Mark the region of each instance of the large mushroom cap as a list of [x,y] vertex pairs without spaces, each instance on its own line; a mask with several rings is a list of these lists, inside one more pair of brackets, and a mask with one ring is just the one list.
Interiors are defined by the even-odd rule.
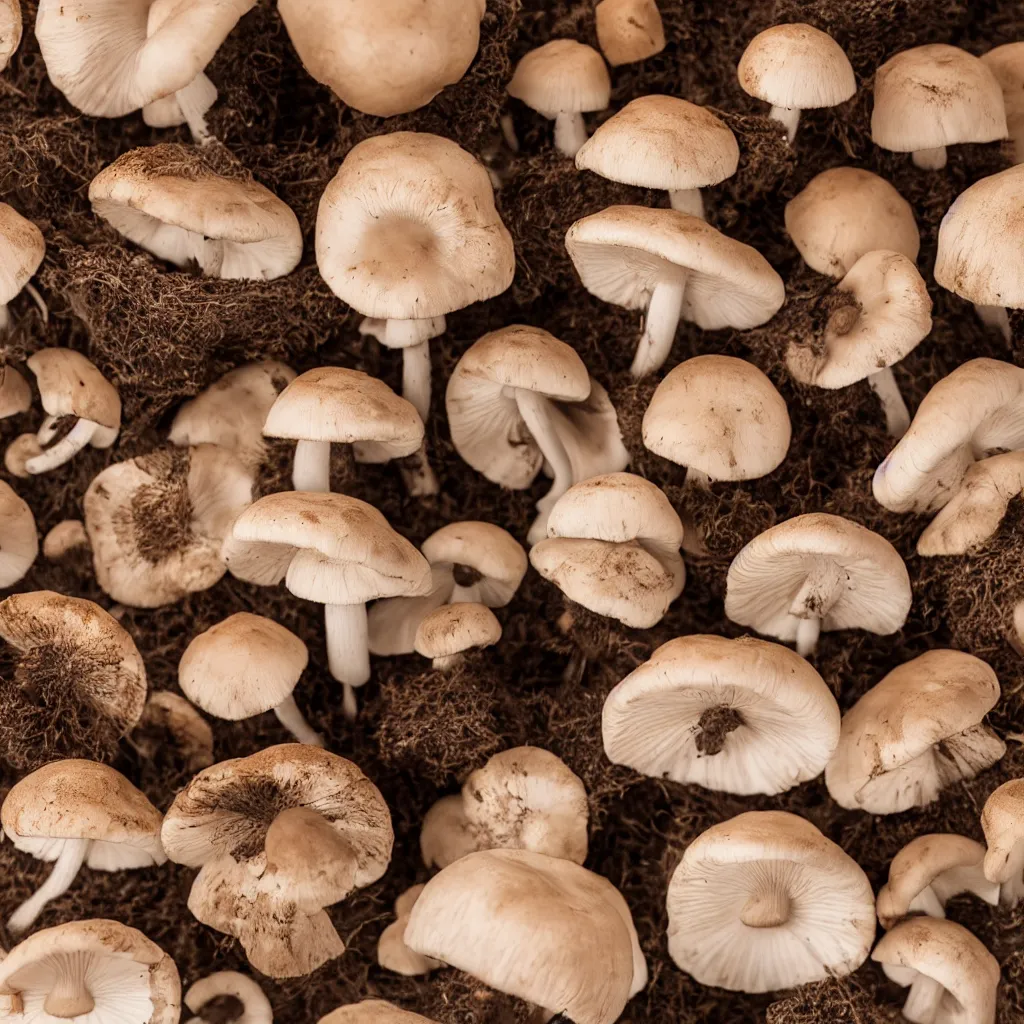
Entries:
[[687,848],[669,883],[667,902],[669,918],[668,944],[672,960],[700,983],[745,992],[767,992],[852,973],[865,961],[875,934],[874,895],[865,873],[849,856],[808,821],[781,811],[747,812],[702,832]]
[[11,587],[25,576],[38,555],[39,545],[36,523],[30,507],[6,482],[0,481],[0,587]]
[[121,426],[121,399],[116,389],[87,357],[74,350],[62,348],[46,348],[38,351],[28,358],[26,364],[35,376],[44,410],[52,417],[71,416],[89,420],[115,431]]
[[3,0],[0,4],[0,72],[6,68],[10,59],[20,44],[23,32],[23,23],[20,0]]
[[0,306],[6,305],[20,292],[36,272],[45,256],[45,242],[41,231],[35,224],[22,216],[8,204],[0,202]]
[[606,109],[610,100],[611,84],[607,68],[601,54],[589,46],[572,39],[556,39],[528,52],[518,63],[507,88],[508,94],[549,118],[553,118],[560,113],[582,113]]

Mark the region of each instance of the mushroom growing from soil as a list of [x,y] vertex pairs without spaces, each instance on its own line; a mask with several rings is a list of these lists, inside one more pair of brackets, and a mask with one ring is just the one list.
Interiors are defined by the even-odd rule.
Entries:
[[733,621],[789,643],[795,641],[798,653],[806,657],[815,651],[820,631],[860,628],[883,636],[897,632],[905,623],[912,601],[910,580],[905,564],[895,548],[881,536],[845,518],[824,513],[810,513],[791,518],[759,534],[735,556],[728,571],[724,613]]
[[1004,742],[983,720],[1000,698],[1000,685],[995,673],[983,660],[961,651],[934,649],[897,667],[858,700],[843,716],[838,747],[824,774],[831,797],[843,808],[890,815],[937,801],[942,790],[964,779],[969,780],[999,760],[1007,750]]
[[634,377],[644,377],[660,368],[669,356],[680,319],[694,323],[703,330],[749,329],[771,320],[785,300],[784,282],[758,251],[721,233],[698,217],[678,211],[630,206],[613,206],[574,222],[566,236],[566,247],[585,288],[603,301],[626,308],[644,310],[644,325],[631,368]]
[[11,364],[1,364],[0,369],[0,419],[4,419],[26,412],[31,408],[33,397],[31,388],[23,376]]
[[6,70],[11,58],[20,44],[23,32],[23,23],[21,9],[21,0],[0,0],[0,71]]
[[414,642],[415,651],[423,657],[431,659],[433,669],[441,671],[451,671],[461,663],[468,652],[495,645],[501,638],[501,625],[493,613],[486,605],[469,602],[453,602],[436,608],[421,619],[416,631]]
[[316,1024],[436,1024],[436,1022],[418,1014],[401,1009],[390,1002],[378,999],[365,999],[360,1002],[346,1005],[337,1008],[320,1019]]
[[666,40],[662,19],[656,0],[600,0],[595,7],[596,31],[600,48],[609,64],[615,67],[644,60],[660,52],[665,48]]
[[1000,885],[1000,899],[1004,904],[1015,905],[1024,897],[1024,779],[1017,778],[1008,780],[993,791],[986,800],[981,816],[981,824],[987,846],[984,864],[984,872],[987,879]]
[[164,820],[161,839],[170,860],[200,870],[192,886],[187,906],[200,922],[239,939],[252,967],[275,979],[307,975],[346,949],[325,909],[382,877],[390,860],[393,836],[388,808],[376,786],[351,761],[309,745],[287,744],[271,747],[250,756],[218,763],[197,775],[175,799]]
[[1014,42],[998,46],[979,57],[993,74],[1002,89],[1007,125],[1014,163],[1019,164],[1024,162],[1024,42]]
[[185,992],[183,1003],[195,1016],[185,1024],[203,1024],[207,1019],[212,1023],[220,1018],[210,1011],[236,1003],[241,1009],[240,1015],[229,1019],[229,1024],[273,1024],[273,1010],[270,1002],[260,986],[251,978],[236,971],[219,971],[198,980]]
[[647,984],[647,971],[628,906],[616,888],[605,879],[569,861],[524,850],[501,850],[474,852],[449,865],[428,882],[412,910],[404,938],[411,949],[463,971],[491,987],[572,1020],[574,1024],[614,1024],[630,999]]
[[774,25],[756,35],[746,47],[737,67],[737,76],[741,87],[747,94],[771,104],[770,117],[784,126],[791,145],[796,135],[802,110],[836,106],[852,98],[856,91],[856,77],[847,55],[830,35],[804,23]]
[[396,920],[386,927],[381,934],[377,947],[377,959],[380,966],[386,970],[408,977],[428,974],[433,970],[443,966],[440,962],[424,956],[410,949],[404,941],[405,931],[412,909],[424,888],[424,884],[418,884],[404,891],[397,899],[394,906]]
[[769,992],[853,973],[866,959],[875,935],[874,895],[864,870],[806,819],[781,811],[750,811],[708,828],[689,844],[671,878],[667,892],[669,954],[675,963],[700,983],[748,993]]
[[835,698],[817,671],[797,654],[780,645],[749,637],[734,639],[692,634],[659,646],[650,659],[619,682],[606,698],[602,716],[603,745],[610,762],[628,766],[647,776],[741,795],[781,793],[820,774],[836,749],[840,733],[840,711]]
[[49,530],[43,540],[42,549],[44,557],[50,562],[59,563],[70,561],[77,553],[87,554],[89,550],[89,542],[83,522],[77,519],[67,519],[59,522]]
[[0,481],[0,587],[6,588],[14,585],[26,575],[37,557],[39,549],[38,535],[35,520],[31,509],[6,482]]
[[45,242],[42,233],[34,223],[22,216],[8,204],[0,202],[0,332],[10,327],[11,319],[8,305],[23,290],[27,291],[40,309],[44,323],[48,320],[48,312],[45,302],[30,282],[43,260],[45,253]]
[[449,380],[445,397],[452,443],[462,459],[492,482],[517,491],[528,488],[543,468],[552,478],[551,490],[537,502],[538,515],[527,534],[531,545],[545,537],[548,516],[555,503],[573,484],[596,475],[625,469],[630,457],[623,444],[616,413],[603,387],[591,378],[576,351],[543,329],[515,324],[484,335],[462,355]]
[[180,757],[189,775],[208,767],[214,763],[214,737],[211,727],[188,701],[171,691],[154,691],[148,697],[141,719],[131,738],[132,744],[143,758],[154,760],[169,749],[172,756]]
[[166,859],[160,843],[161,812],[120,773],[105,765],[86,760],[71,759],[52,762],[21,779],[5,796],[0,812],[4,835],[20,850],[54,865],[50,876],[11,915],[6,925],[15,936],[29,930],[48,903],[69,890],[83,864],[95,870],[115,871],[161,865]]

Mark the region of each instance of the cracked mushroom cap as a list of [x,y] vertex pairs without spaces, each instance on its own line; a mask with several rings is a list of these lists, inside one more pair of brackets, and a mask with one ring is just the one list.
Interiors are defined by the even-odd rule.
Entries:
[[762,478],[775,470],[785,458],[791,438],[791,427],[787,404],[766,375],[753,364],[731,356],[705,355],[689,359],[674,367],[659,384],[644,415],[642,430],[645,448],[680,465],[693,468],[715,480],[735,481]]
[[1005,885],[1015,899],[1021,888],[1024,869],[1024,779],[1009,779],[993,791],[986,800],[981,817],[981,823],[987,847],[984,865],[984,872],[987,879]]
[[839,744],[824,773],[829,793],[840,806],[880,814],[897,813],[934,802],[944,788],[963,779],[970,779],[1003,757],[1005,743],[983,722],[1000,697],[1000,685],[995,673],[983,660],[956,650],[932,650],[893,669],[843,716]]
[[627,765],[647,776],[700,785],[710,789],[743,795],[781,793],[820,774],[836,749],[840,732],[840,713],[837,701],[817,671],[799,655],[780,645],[748,637],[733,640],[713,636],[693,635],[675,639],[659,647],[649,660],[616,685],[606,699],[601,720],[605,753],[613,763]]
[[600,0],[595,9],[596,30],[600,48],[609,64],[615,66],[642,61],[660,52],[665,48],[666,42],[662,19],[656,0]]
[[494,614],[486,605],[466,602],[443,605],[426,615],[420,622],[414,640],[416,652],[425,658],[446,659],[469,651],[495,645],[501,638],[501,626]]
[[246,975],[233,971],[218,971],[197,981],[189,987],[184,996],[184,1005],[197,1017],[202,1018],[202,1010],[212,1003],[216,1007],[215,1000],[234,999],[243,1006],[242,1016],[232,1019],[231,1024],[273,1024],[273,1010],[269,1000],[258,983]]
[[495,207],[492,185],[485,167],[453,141],[428,133],[398,132],[371,137],[352,148],[320,199],[316,229],[316,257],[321,275],[336,296],[366,317],[389,319],[424,319],[442,316],[505,292],[513,280],[515,265],[512,240]]
[[733,621],[784,641],[795,641],[802,614],[818,616],[823,631],[859,628],[881,635],[893,634],[904,625],[912,600],[909,576],[904,562],[892,545],[879,535],[843,517],[822,513],[811,513],[791,518],[759,534],[736,555],[728,570],[725,613]]
[[669,280],[685,284],[681,317],[708,331],[723,328],[748,329],[769,321],[784,303],[785,289],[781,278],[758,251],[723,234],[699,218],[674,210],[614,205],[573,223],[566,236],[566,247],[585,288],[603,301],[629,309],[645,309],[658,282]]
[[549,119],[560,113],[583,113],[604,110],[609,105],[611,93],[610,77],[602,55],[590,46],[572,39],[556,39],[530,51],[519,61],[507,88],[508,94]]
[[493,988],[553,1011],[557,1010],[577,1024],[614,1024],[630,998],[647,983],[647,971],[627,904],[611,882],[571,862],[523,850],[489,850],[470,854],[450,865],[429,881],[413,908],[406,930],[406,942],[413,950],[464,971]]
[[991,451],[1024,449],[1024,369],[1003,361],[979,357],[966,362],[936,383],[922,400],[907,431],[875,471],[872,487],[875,499],[886,508],[896,512],[924,512],[940,510],[960,488],[971,465]]
[[0,306],[4,306],[20,293],[38,269],[45,255],[45,242],[42,233],[34,223],[22,216],[8,204],[0,202]]
[[15,1004],[12,1019],[37,1020],[68,1019],[87,1020],[102,1024],[128,1020],[142,1024],[177,1024],[180,1014],[181,992],[179,975],[173,960],[141,932],[116,921],[94,919],[75,921],[35,932],[16,946],[0,962],[0,998],[7,997]]
[[668,885],[668,950],[675,963],[702,984],[751,993],[768,992],[853,973],[866,959],[875,935],[874,895],[864,871],[841,849],[804,818],[781,811],[751,811],[707,829],[688,846]]
[[4,70],[20,44],[23,32],[23,23],[20,4],[20,0],[1,0],[0,5],[0,71]]
[[96,447],[109,447],[114,441],[121,424],[121,400],[116,388],[105,378],[91,361],[77,351],[61,348],[47,348],[38,351],[27,359],[27,365],[35,376],[44,410],[53,417],[72,416],[97,423],[109,430],[95,437],[92,443]]
[[226,177],[213,171],[196,148],[170,144],[131,149],[99,173],[90,184],[89,197],[93,211],[121,234],[163,260],[184,268],[194,261],[206,275],[223,279],[271,280],[286,275],[297,266],[302,254],[302,232],[294,212],[265,187],[246,176]]
[[920,248],[920,236],[911,206],[888,181],[862,168],[836,167],[817,174],[785,207],[785,228],[805,263],[815,271],[837,278],[843,278],[866,253],[879,250],[897,251],[915,262]]
[[30,507],[6,482],[0,481],[0,587],[11,587],[27,574],[38,554],[39,544],[36,523]]
[[0,419],[4,419],[27,411],[31,408],[33,399],[32,390],[22,375],[10,364],[3,364],[0,368]]
[[681,594],[685,581],[685,566],[679,550],[683,537],[683,524],[665,495],[656,485],[631,473],[613,473],[584,480],[570,488],[554,505],[548,521],[548,537],[530,550],[530,562],[541,575],[555,584],[566,596],[598,614],[612,618],[634,628],[647,628],[659,622],[672,602]]
[[360,1002],[339,1007],[319,1019],[318,1024],[436,1024],[433,1020],[412,1012],[406,1011],[387,1001],[376,999],[367,999]]

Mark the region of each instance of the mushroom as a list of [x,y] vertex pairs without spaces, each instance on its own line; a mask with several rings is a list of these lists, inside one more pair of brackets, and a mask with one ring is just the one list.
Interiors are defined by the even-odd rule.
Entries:
[[45,242],[41,231],[33,222],[23,217],[8,204],[0,203],[0,331],[9,328],[11,320],[8,304],[23,290],[27,291],[40,309],[44,323],[49,319],[45,302],[29,281],[40,266],[45,254]]
[[750,811],[708,828],[689,844],[671,878],[667,894],[669,954],[675,963],[700,983],[748,993],[767,992],[852,974],[866,959],[875,935],[874,895],[865,873],[849,856],[808,821],[793,814],[779,811]]
[[531,564],[545,578],[553,582],[571,600],[600,615],[612,618],[631,628],[650,628],[659,622],[682,591],[686,577],[685,566],[679,550],[684,534],[682,522],[663,492],[651,482],[629,473],[613,473],[584,480],[570,488],[551,509],[546,539],[538,542],[530,551]]
[[888,432],[898,440],[910,426],[910,415],[891,368],[913,350],[930,332],[932,303],[924,281],[911,259],[893,250],[875,250],[860,256],[826,301],[831,311],[821,333],[807,345],[791,339],[786,352],[786,365],[793,377],[802,383],[835,390],[866,380],[882,404]]
[[1000,885],[1000,899],[1004,904],[1015,905],[1024,897],[1024,779],[1009,779],[998,787],[987,798],[981,814],[981,824],[987,846],[983,867],[986,879]]
[[15,936],[29,930],[48,903],[68,890],[83,864],[97,870],[114,871],[160,865],[166,860],[160,842],[161,814],[140,791],[115,769],[89,760],[69,759],[51,762],[20,780],[7,794],[0,809],[3,832],[16,848],[41,860],[54,862],[52,872],[44,883],[14,911],[6,924]]
[[201,709],[220,719],[240,721],[272,710],[279,721],[299,743],[324,746],[324,738],[310,726],[295,702],[293,691],[308,663],[308,651],[301,639],[283,626],[265,617],[239,611],[192,639],[179,661],[178,682],[185,695]]
[[[25,462],[26,471],[32,475],[44,473],[65,464],[87,445],[101,449],[111,448],[117,438],[121,423],[121,400],[116,389],[85,356],[73,350],[61,348],[45,348],[28,357],[27,364],[35,376],[42,404],[47,415],[36,436],[42,451]],[[58,434],[70,422],[70,429],[58,439]]]
[[802,110],[836,106],[852,98],[857,88],[853,69],[844,51],[830,35],[804,23],[774,25],[756,35],[744,50],[737,68],[739,85],[747,94],[771,104],[770,118],[784,125],[791,145],[796,135]]
[[602,124],[576,154],[576,168],[588,170],[608,179],[647,188],[667,190],[672,208],[704,219],[704,205],[700,189],[727,179],[737,171],[739,149],[734,135],[725,123],[707,109],[682,99],[664,95],[647,95],[634,100]]
[[23,27],[20,0],[0,0],[0,71],[5,70],[22,39]]
[[920,236],[911,206],[888,181],[862,168],[836,166],[817,175],[784,207],[785,228],[804,261],[812,270],[836,278],[844,278],[861,257],[870,252],[888,250],[899,252],[915,263],[920,249]]
[[173,960],[141,932],[114,920],[95,919],[74,921],[36,932],[11,950],[5,959],[0,956],[0,1006],[6,998],[11,1009],[5,1020],[24,1021],[74,1020],[91,1022],[130,1021],[134,1024],[177,1024],[180,1013],[180,979]]
[[470,651],[494,645],[500,640],[502,632],[500,623],[490,609],[484,604],[467,602],[456,602],[440,606],[422,618],[417,628],[414,641],[415,651],[423,657],[431,659],[434,670],[449,671],[461,663],[465,654]]
[[251,501],[253,477],[231,452],[214,445],[204,444],[191,448],[164,448],[108,467],[94,478],[83,499],[84,516],[98,583],[113,599],[131,607],[152,608],[172,603],[191,593],[208,589],[222,578],[226,570],[221,551],[234,519]]
[[656,0],[600,0],[595,7],[596,30],[600,48],[609,64],[615,67],[644,60],[660,52],[665,48],[666,42],[662,19]]
[[566,247],[585,288],[600,299],[625,308],[644,310],[644,326],[631,369],[634,377],[643,377],[658,370],[668,358],[680,318],[694,323],[703,330],[752,328],[769,321],[783,304],[786,292],[781,278],[756,250],[719,232],[699,218],[678,211],[627,206],[613,206],[574,222],[566,236]]
[[[386,4],[338,4],[331,0],[278,0],[278,10],[289,36],[308,74],[329,88],[347,105],[365,114],[384,117],[411,112],[428,104],[444,87],[458,83],[474,59],[479,45],[480,23],[485,13],[486,0],[435,0],[427,5],[415,0],[391,0]],[[384,68],[379,61],[384,53],[396,57]]]
[[977,57],[957,47],[944,44],[931,44],[901,51],[877,68],[874,80],[874,107],[871,120],[871,140],[881,148],[895,152],[911,152],[914,164],[922,169],[939,170],[946,166],[946,146],[967,143],[982,143],[1007,138],[1007,127],[1001,88],[991,70]]
[[211,140],[204,117],[217,98],[217,89],[203,71],[240,18],[254,6],[257,0],[120,0],[114,5],[105,0],[39,0],[35,31],[50,80],[76,109],[90,116],[118,118],[142,108],[146,123],[161,128],[187,123],[197,143]]
[[365,999],[360,1002],[339,1007],[321,1018],[317,1024],[435,1024],[435,1022],[418,1014],[403,1010],[389,1002],[377,999]]
[[360,371],[337,367],[320,367],[301,374],[283,390],[270,409],[263,428],[264,436],[296,439],[292,480],[295,491],[329,492],[331,443],[352,444],[357,457],[365,461],[379,462],[411,455],[423,445],[424,427],[420,415],[411,403],[395,394],[385,383]]
[[999,885],[986,879],[983,871],[986,849],[981,843],[960,835],[940,833],[918,836],[901,849],[891,862],[887,882],[879,892],[876,903],[877,917],[887,931],[908,915],[918,913],[944,919],[946,902],[955,895],[970,891],[991,905],[999,903]]
[[906,565],[893,546],[881,536],[843,517],[822,513],[810,513],[791,518],[759,534],[736,555],[728,569],[725,612],[732,621],[787,642],[795,641],[798,652],[805,657],[814,652],[820,631],[856,628],[887,636],[903,627],[913,598]]
[[971,359],[937,382],[922,400],[908,430],[875,471],[872,487],[876,501],[893,512],[933,512],[943,507],[959,491],[971,466],[992,451],[1024,449],[1024,369],[991,358]]
[[89,548],[89,542],[83,521],[76,519],[69,519],[61,521],[48,531],[43,540],[42,549],[44,557],[50,562],[59,563],[68,559],[77,552],[87,552]]
[[214,764],[214,736],[209,725],[188,701],[173,692],[164,690],[151,693],[147,699],[141,720],[132,736],[132,743],[143,757],[152,760],[164,746],[168,737],[181,756],[188,771],[193,774]]
[[31,388],[23,376],[11,364],[2,364],[0,368],[0,419],[5,419],[28,411],[32,405],[32,392]]
[[184,994],[184,1004],[195,1016],[185,1024],[202,1024],[204,1019],[203,1012],[208,1006],[234,1002],[241,1006],[241,1014],[231,1020],[231,1024],[273,1024],[273,1010],[269,1000],[259,985],[247,976],[235,971],[219,971],[198,980]]
[[507,87],[508,94],[554,122],[554,147],[563,155],[573,158],[587,139],[587,130],[582,114],[606,109],[610,102],[611,82],[604,60],[598,51],[573,39],[556,39],[530,51],[517,63],[513,76]]
[[396,920],[386,927],[379,938],[377,948],[377,959],[380,966],[385,969],[401,975],[410,977],[428,974],[433,970],[443,966],[440,962],[416,953],[405,944],[404,938],[406,926],[413,907],[424,889],[424,885],[420,884],[409,888],[399,896],[394,905]]
[[1008,132],[1015,164],[1024,163],[1024,42],[1015,42],[998,46],[979,57],[993,74],[1002,90]]
[[196,264],[205,276],[225,279],[273,280],[288,274],[297,266],[302,254],[302,233],[297,217],[287,205],[244,172],[229,178],[213,170],[197,149],[175,144],[162,144],[129,150],[99,173],[88,186],[92,210],[121,234],[159,258],[182,268]]
[[425,595],[432,585],[429,565],[411,543],[395,532],[377,509],[360,500],[333,493],[281,492],[264,496],[240,514],[233,524],[233,540],[252,545],[271,556],[253,573],[243,564],[232,569],[241,578],[266,585],[284,582],[292,595],[324,605],[326,643],[331,675],[344,685],[344,714],[354,720],[357,710],[355,691],[369,680],[370,672],[366,602],[384,597]]
[[975,936],[959,924],[934,917],[911,917],[899,924],[882,937],[872,953],[872,960],[881,964],[889,980],[911,988],[902,1011],[904,1018],[916,1024],[995,1024],[997,987],[1000,979],[999,963]]
[[427,883],[411,912],[404,939],[413,950],[462,970],[495,989],[565,1016],[576,1024],[614,1024],[628,1002],[647,983],[647,970],[626,901],[610,882],[572,862],[524,850],[499,850],[474,852],[447,867]]
[[983,720],[1000,698],[1000,686],[994,670],[982,660],[962,651],[935,649],[897,667],[858,700],[843,716],[838,747],[824,774],[830,796],[843,808],[877,814],[892,814],[933,803],[944,788],[965,779],[970,780],[1004,756],[1006,745]]
[[16,769],[34,769],[52,758],[90,750],[97,756],[110,753],[119,738],[131,731],[142,716],[147,688],[144,662],[129,634],[104,610],[92,602],[47,591],[16,594],[0,603],[0,636],[13,650],[14,667],[0,674],[0,693],[5,759]]
[[24,433],[17,436],[7,447],[4,454],[4,466],[14,476],[21,479],[27,479],[30,475],[27,470],[26,465],[28,460],[40,454],[42,449],[34,433]]
[[659,647],[650,659],[619,682],[606,698],[601,719],[604,750],[611,763],[626,765],[647,776],[742,795],[781,793],[820,774],[836,749],[840,730],[840,710],[833,694],[813,667],[786,647],[749,637],[732,640],[713,636],[693,635],[674,639]]
[[553,480],[550,491],[536,503],[538,514],[527,535],[531,545],[545,537],[547,518],[554,504],[573,484],[598,474],[622,470],[630,459],[623,444],[615,411],[604,389],[591,378],[576,351],[543,329],[517,324],[485,334],[462,355],[450,378],[445,396],[452,441],[462,459],[492,482],[517,491],[529,487],[543,467]]
[[35,520],[30,507],[6,482],[0,481],[0,587],[10,587],[20,581],[28,572],[38,555],[39,545]]

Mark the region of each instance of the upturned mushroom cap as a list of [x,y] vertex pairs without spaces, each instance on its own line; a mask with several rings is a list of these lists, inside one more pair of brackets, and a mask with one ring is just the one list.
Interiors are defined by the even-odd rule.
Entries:
[[604,301],[630,309],[646,308],[656,284],[666,279],[685,283],[681,317],[708,331],[728,327],[748,329],[769,321],[783,304],[786,292],[781,278],[758,251],[723,234],[699,218],[674,210],[615,205],[573,223],[566,236],[566,248],[586,289]]
[[493,988],[552,1011],[557,1010],[577,1024],[611,1024],[619,1018],[629,998],[646,985],[647,972],[628,908],[620,893],[608,881],[571,862],[523,850],[490,850],[470,854],[444,869],[427,884],[411,913],[405,940],[412,949],[464,971]]
[[38,555],[39,545],[35,520],[30,507],[6,482],[0,481],[0,587],[11,587],[25,576]]
[[805,23],[775,25],[756,35],[747,46],[738,64],[737,73],[740,86],[747,94],[779,107],[802,110],[835,106],[851,98],[856,93],[856,80],[852,66],[841,47],[826,33]]
[[1005,885],[1015,900],[1021,889],[1024,872],[1024,779],[1017,778],[1009,780],[998,787],[987,798],[981,814],[981,824],[987,847],[984,863],[984,874],[988,880]]
[[897,813],[935,801],[943,788],[963,779],[970,779],[1004,756],[1005,743],[983,722],[1000,697],[1000,684],[992,668],[979,658],[956,650],[932,650],[893,669],[843,716],[839,744],[824,773],[829,793],[840,806],[880,814]]
[[909,49],[896,54],[877,69],[874,81],[874,105],[871,122],[872,139],[876,145],[893,152],[912,152],[971,142],[991,142],[1008,136],[1001,88],[991,70],[978,58],[957,47],[944,44],[930,44]]
[[425,658],[443,659],[495,644],[501,639],[501,625],[488,607],[479,603],[461,602],[441,606],[424,617],[418,626],[415,637],[415,651]]
[[1024,158],[1024,42],[1014,42],[996,47],[979,57],[991,71],[1002,89],[1005,112],[1009,136],[1013,143],[1015,163],[1021,163]]
[[725,612],[732,621],[785,641],[795,641],[801,618],[813,615],[820,619],[822,631],[859,628],[885,636],[898,631],[905,622],[912,600],[909,576],[903,560],[889,542],[877,534],[843,517],[822,513],[810,513],[787,520],[759,534],[736,555],[728,571]]
[[89,198],[94,212],[127,238],[159,257],[182,268],[195,261],[206,275],[226,279],[270,280],[286,275],[296,267],[302,255],[302,232],[294,212],[270,191],[247,176],[230,178],[217,173],[205,162],[198,148],[171,144],[131,149],[99,173],[89,185]]
[[927,512],[942,508],[960,488],[971,465],[991,451],[1024,449],[1024,370],[1010,363],[979,357],[966,362],[935,384],[920,404],[909,429],[875,471],[873,482],[874,498],[885,507],[896,512]]
[[889,978],[904,986],[912,985],[920,979],[929,979],[943,990],[934,1005],[932,1020],[944,1024],[994,1024],[996,1017],[996,998],[1000,975],[999,963],[979,940],[965,928],[951,921],[929,917],[911,917],[899,924],[881,938],[870,958],[881,965]]
[[426,133],[396,132],[373,137],[354,146],[325,190],[319,204],[316,232],[316,259],[322,277],[337,296],[366,317],[389,319],[424,319],[442,316],[504,292],[512,282],[515,266],[512,240],[495,208],[491,182],[483,165],[452,141]]
[[612,180],[643,187],[670,190],[688,190],[716,184],[736,173],[740,150],[732,131],[709,110],[685,100],[665,95],[648,95],[632,101],[601,125],[576,155],[576,167]]
[[23,376],[11,364],[5,364],[0,367],[0,420],[28,411],[31,407],[32,403],[32,390]]
[[45,242],[42,233],[35,224],[22,216],[12,207],[5,203],[0,203],[0,306],[6,305],[22,290],[38,269],[45,254]]
[[867,170],[853,167],[839,167],[827,170],[815,176],[800,193],[787,203],[785,209],[785,229],[807,265],[818,272],[837,278],[843,278],[866,253],[879,250],[897,251],[912,261],[916,261],[920,246],[920,238],[912,207],[889,182]]
[[607,68],[601,54],[589,46],[572,39],[556,39],[530,51],[519,61],[507,88],[508,94],[550,119],[561,113],[581,113],[604,110],[610,102],[611,84]]
[[607,697],[601,718],[605,753],[613,763],[627,765],[645,775],[742,795],[781,793],[820,774],[837,746],[840,728],[840,709],[828,686],[810,664],[786,647],[748,637],[732,640],[714,636],[695,635],[674,639],[658,648],[648,661],[622,680]]
[[368,999],[360,1002],[339,1007],[318,1020],[318,1024],[436,1024],[432,1020],[415,1013],[404,1010],[387,1001],[376,999]]
[[114,436],[106,435],[96,447],[109,447],[115,439],[121,423],[121,400],[116,388],[106,379],[89,359],[77,351],[61,348],[47,348],[38,351],[28,358],[27,365],[35,376],[44,410],[53,417],[70,416],[90,420],[114,432]]
[[22,38],[23,28],[20,0],[1,0],[0,5],[0,71],[4,70],[20,44]]
[[660,12],[656,0],[600,0],[595,9],[596,29],[600,49],[610,65],[615,66],[642,61],[662,51],[666,44],[664,29]]
[[851,973],[865,961],[875,934],[874,895],[863,870],[839,847],[801,817],[781,811],[751,811],[707,829],[688,846],[668,885],[668,950],[675,963],[702,984],[753,993],[773,991]]
[[[293,44],[309,75],[328,87],[346,104],[364,113],[384,117],[410,112],[428,104],[444,87],[458,83],[475,58],[479,44],[480,24],[485,12],[485,0],[442,0],[426,4],[411,0],[387,0],[371,4],[338,4],[330,0],[278,0],[278,9]],[[389,62],[386,71],[379,62],[382,53],[401,56]]]
[[273,1024],[273,1010],[269,1000],[257,982],[247,976],[235,971],[218,971],[194,982],[184,994],[183,1004],[200,1019],[203,1009],[212,1002],[227,997],[237,1000],[243,1007],[242,1015],[234,1020],[233,1024]]

